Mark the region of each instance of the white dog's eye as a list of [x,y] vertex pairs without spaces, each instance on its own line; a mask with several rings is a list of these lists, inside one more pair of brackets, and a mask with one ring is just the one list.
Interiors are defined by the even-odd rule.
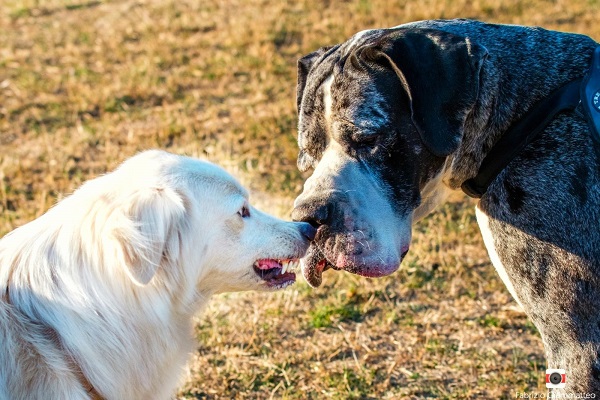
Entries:
[[247,204],[243,204],[245,205],[238,211],[238,214],[243,218],[251,217],[250,216],[250,212],[249,208]]

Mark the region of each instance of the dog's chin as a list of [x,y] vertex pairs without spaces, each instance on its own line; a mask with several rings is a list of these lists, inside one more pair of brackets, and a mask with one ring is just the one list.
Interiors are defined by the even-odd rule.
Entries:
[[373,278],[387,276],[398,270],[401,262],[409,249],[404,250],[400,258],[383,264],[381,258],[374,256],[371,260],[367,259],[363,260],[359,264],[347,262],[349,258],[341,254],[338,255],[334,263],[327,257],[315,246],[311,245],[305,257],[300,260],[301,269],[304,277],[308,284],[314,288],[319,287],[322,282],[322,273],[328,269],[341,270],[361,276]]
[[271,291],[283,289],[295,283],[296,279],[296,272],[299,267],[299,260],[296,258],[292,258],[274,259],[260,259],[255,262],[253,266],[254,271],[261,281],[261,289],[268,291]]

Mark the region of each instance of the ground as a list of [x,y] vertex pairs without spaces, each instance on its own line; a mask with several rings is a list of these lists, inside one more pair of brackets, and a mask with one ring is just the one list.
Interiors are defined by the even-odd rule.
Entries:
[[[4,0],[0,5],[0,236],[36,217],[87,179],[105,172],[142,149],[158,148],[217,161],[250,187],[255,205],[289,219],[293,199],[301,190],[304,176],[296,170],[295,109],[296,59],[322,46],[336,43],[363,29],[392,26],[419,19],[466,17],[492,22],[534,25],[586,34],[599,39],[600,2],[596,0],[515,1],[477,0],[371,1],[367,0],[291,1],[269,0],[129,0],[97,1],[53,0]],[[176,397],[184,399],[349,398],[423,399],[513,398],[524,392],[544,392],[545,359],[539,334],[504,288],[489,261],[473,216],[475,202],[456,192],[448,203],[414,227],[414,241],[400,271],[386,278],[370,279],[328,271],[322,287],[312,290],[303,281],[282,292],[228,294],[215,297],[206,312],[197,318],[198,346]]]

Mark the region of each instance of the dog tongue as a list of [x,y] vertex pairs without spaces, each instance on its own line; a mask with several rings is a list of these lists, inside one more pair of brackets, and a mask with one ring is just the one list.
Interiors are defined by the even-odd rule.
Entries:
[[322,274],[327,264],[327,262],[325,258],[320,251],[313,246],[312,245],[309,249],[305,258],[301,259],[301,269],[304,277],[307,282],[311,287],[316,288],[320,286],[322,282]]
[[281,266],[278,261],[271,259],[261,259],[256,262],[256,265],[258,269],[264,270],[276,268],[280,268]]

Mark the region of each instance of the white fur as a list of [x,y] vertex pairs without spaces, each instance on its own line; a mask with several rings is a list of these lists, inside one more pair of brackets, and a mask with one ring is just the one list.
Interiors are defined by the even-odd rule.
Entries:
[[[347,198],[350,206],[344,220],[346,231],[351,233],[351,237],[364,249],[362,253],[366,264],[382,263],[398,268],[401,258],[401,254],[407,249],[411,239],[411,233],[412,215],[398,216],[385,195],[386,191],[372,172],[359,165],[357,161],[346,154],[340,144],[331,139],[312,175],[305,181],[303,193],[294,201],[296,206],[317,193],[326,193],[333,192],[332,188],[343,188],[346,194],[352,192]],[[344,265],[346,254],[330,255],[338,263],[338,267]],[[362,210],[358,214],[355,210]]]
[[444,183],[448,176],[448,158],[438,174],[428,181],[421,190],[421,203],[413,212],[413,220],[414,222],[418,221],[427,215],[443,202],[445,201],[448,196],[452,191],[447,184]]
[[516,301],[522,306],[512,282],[507,273],[506,270],[501,261],[496,250],[494,239],[489,226],[489,217],[476,206],[476,218],[481,231],[485,246],[488,252],[491,261],[497,272],[511,294]]
[[89,395],[78,376],[73,360],[92,386],[106,399],[164,399],[173,394],[189,353],[193,350],[192,317],[212,294],[225,291],[269,289],[253,270],[253,262],[261,258],[299,258],[308,246],[295,223],[284,222],[250,207],[250,217],[242,218],[237,212],[247,201],[247,193],[228,173],[212,164],[159,151],[147,151],[128,160],[114,172],[90,181],[39,218],[15,230],[0,240],[0,399],[88,399]]
[[366,35],[372,32],[373,30],[368,29],[359,32],[354,35],[353,36],[349,41],[348,46],[349,49],[352,49],[360,43],[362,38]]
[[[325,118],[327,122],[326,125],[329,129],[332,123],[331,117],[332,115],[332,101],[331,88],[333,83],[334,77],[333,73],[322,83],[323,90],[324,112]],[[330,136],[329,132],[327,136]]]

